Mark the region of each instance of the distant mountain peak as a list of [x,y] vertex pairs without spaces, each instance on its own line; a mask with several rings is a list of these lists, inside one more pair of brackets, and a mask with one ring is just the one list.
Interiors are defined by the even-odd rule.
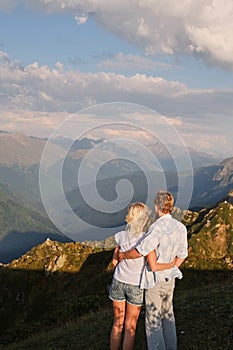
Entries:
[[[3,164],[7,166],[17,165],[22,166],[28,167],[36,164],[37,165],[39,164],[41,159],[42,153],[46,144],[46,140],[37,138],[36,137],[28,136],[22,133],[8,133],[2,132],[4,133],[0,133],[0,165]],[[56,145],[53,145],[53,150],[55,154],[59,154],[60,146]]]
[[221,166],[225,166],[223,167],[227,166],[231,168],[232,170],[233,168],[233,157],[230,157],[225,159],[221,162],[220,163],[219,165]]
[[233,183],[233,156],[232,158],[228,158],[224,160],[219,164],[220,166],[219,170],[218,170],[213,179],[216,181],[222,182],[221,183],[221,185],[225,185],[231,183]]

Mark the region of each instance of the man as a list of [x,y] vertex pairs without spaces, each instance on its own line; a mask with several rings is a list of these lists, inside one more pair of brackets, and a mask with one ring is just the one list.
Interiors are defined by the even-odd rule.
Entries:
[[149,350],[177,350],[177,343],[175,321],[173,310],[173,297],[175,282],[175,278],[182,278],[182,274],[179,267],[188,255],[187,250],[188,246],[187,241],[187,229],[183,224],[172,217],[171,214],[174,204],[174,199],[171,193],[164,191],[159,191],[156,196],[154,202],[155,212],[158,218],[150,227],[148,232],[140,244],[134,249],[124,252],[119,252],[119,259],[130,259],[145,256],[154,249],[159,263],[167,263],[172,261],[176,257],[176,266],[168,270],[152,272],[147,265],[143,273],[141,283],[141,288],[145,288],[146,320],[145,318],[146,327],[147,343]]

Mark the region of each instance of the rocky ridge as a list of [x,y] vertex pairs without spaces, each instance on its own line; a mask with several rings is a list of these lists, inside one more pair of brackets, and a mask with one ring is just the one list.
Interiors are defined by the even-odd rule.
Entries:
[[187,211],[184,217],[184,223],[187,225],[189,238],[189,255],[184,265],[185,267],[201,269],[216,269],[220,268],[229,269],[233,269],[233,205],[232,201],[233,197],[230,193],[226,198],[226,199],[215,206],[207,209],[204,209],[196,213]]
[[[185,262],[184,266],[188,268],[209,269],[216,268],[233,269],[233,192],[232,190],[223,201],[210,208],[205,208],[197,212],[187,210],[183,212],[183,222],[187,227],[189,239],[189,255]],[[12,268],[28,269],[37,270],[44,270],[46,275],[57,271],[66,272],[78,272],[85,261],[87,257],[100,252],[113,250],[114,246],[114,238],[110,237],[102,241],[86,241],[82,243],[75,242],[65,243],[61,243],[48,239],[41,244],[35,247],[20,258],[13,261],[6,266]],[[176,217],[182,214],[177,208],[174,213]],[[106,271],[110,268],[106,265]]]
[[226,159],[219,164],[220,168],[215,175],[213,179],[213,180],[218,181],[220,182],[221,186],[224,186],[230,183],[233,183],[233,158],[230,158]]

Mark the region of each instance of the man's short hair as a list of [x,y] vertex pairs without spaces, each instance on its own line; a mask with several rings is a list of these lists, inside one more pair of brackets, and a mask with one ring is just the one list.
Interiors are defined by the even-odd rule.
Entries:
[[171,213],[174,205],[174,198],[172,194],[170,192],[161,190],[162,191],[158,191],[154,200],[154,205],[156,205],[159,211],[160,211],[165,214],[167,213]]

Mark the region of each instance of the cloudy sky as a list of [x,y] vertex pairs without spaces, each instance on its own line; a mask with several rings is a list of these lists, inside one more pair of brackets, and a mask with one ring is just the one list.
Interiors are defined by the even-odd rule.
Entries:
[[[220,156],[233,156],[233,39],[233,0],[162,0],[39,0],[0,0],[0,129],[12,132],[22,132],[30,135],[47,136],[64,120],[82,109],[103,103],[116,102],[135,103],[156,111],[167,118],[182,136],[187,145],[197,150]],[[144,118],[142,124],[148,121]]]

